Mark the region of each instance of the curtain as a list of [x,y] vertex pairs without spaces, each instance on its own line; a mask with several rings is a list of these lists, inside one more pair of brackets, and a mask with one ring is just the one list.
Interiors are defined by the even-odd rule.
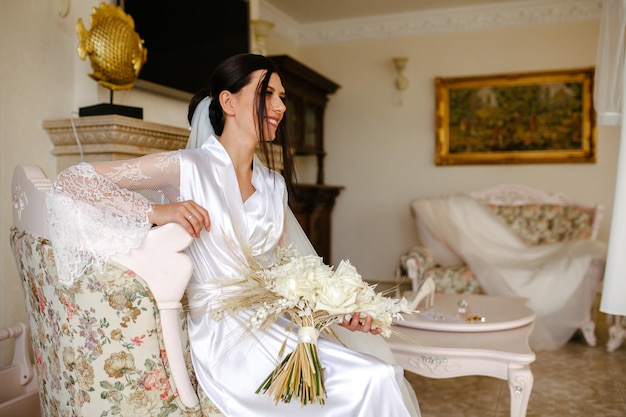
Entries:
[[624,67],[624,32],[626,22],[624,18],[624,0],[604,0],[602,8],[596,60],[596,77],[594,91],[594,104],[597,114],[598,125],[619,125],[621,120],[622,82]]
[[626,102],[626,89],[623,82],[624,66],[624,50],[626,22],[625,16],[626,0],[604,0],[602,8],[596,62],[596,73],[594,91],[594,103],[597,114],[598,125],[621,125],[617,173],[613,211],[606,266],[600,310],[608,314],[626,315],[626,255],[626,206],[626,138],[626,125],[621,122],[621,112],[622,102]]

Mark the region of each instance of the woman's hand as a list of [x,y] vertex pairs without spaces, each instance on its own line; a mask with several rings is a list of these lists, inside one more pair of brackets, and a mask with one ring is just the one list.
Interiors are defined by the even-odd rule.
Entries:
[[364,323],[360,323],[360,313],[356,312],[358,313],[353,314],[351,320],[344,319],[340,325],[352,331],[361,331],[365,333],[370,333],[376,335],[382,332],[381,328],[372,329],[371,327],[373,320],[371,316],[366,316]]
[[166,204],[154,204],[152,213],[148,213],[149,221],[156,225],[161,225],[174,222],[179,224],[184,227],[190,235],[197,238],[200,234],[203,228],[208,231],[210,228],[210,219],[208,211],[192,200]]

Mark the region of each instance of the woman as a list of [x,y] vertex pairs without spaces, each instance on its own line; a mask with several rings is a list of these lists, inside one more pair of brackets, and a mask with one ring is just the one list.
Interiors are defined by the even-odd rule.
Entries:
[[[358,353],[330,340],[319,339],[318,346],[325,373],[327,396],[325,405],[314,404],[301,407],[299,401],[275,404],[271,396],[255,393],[256,389],[273,369],[283,341],[288,337],[288,349],[295,347],[297,336],[286,331],[287,321],[279,321],[268,330],[246,333],[250,315],[245,312],[215,321],[209,312],[224,294],[219,280],[237,275],[248,254],[261,264],[269,265],[278,246],[295,243],[303,254],[312,250],[287,205],[286,181],[278,173],[264,166],[254,154],[257,144],[267,150],[268,143],[278,136],[287,150],[287,138],[282,134],[285,90],[275,67],[269,59],[260,55],[243,54],[229,58],[215,70],[210,83],[209,125],[206,120],[208,99],[201,95],[192,100],[189,112],[194,116],[192,139],[200,148],[142,157],[134,160],[81,164],[60,173],[49,199],[50,222],[61,273],[70,282],[84,267],[76,253],[90,247],[91,262],[100,265],[120,248],[136,246],[152,224],[179,223],[195,238],[188,251],[194,263],[194,273],[188,291],[190,310],[189,333],[193,363],[200,386],[226,416],[372,416],[403,417],[418,414],[416,403],[407,391],[401,369],[369,355]],[[356,337],[356,343],[371,344],[379,330],[372,330],[369,316],[361,325],[356,314],[352,321],[341,323],[346,329],[363,332],[364,340]],[[152,203],[136,191],[147,189],[161,192],[166,202]],[[215,128],[215,135],[203,136],[202,126]],[[289,153],[284,151],[287,175],[291,172]],[[101,240],[102,230],[107,238]]]

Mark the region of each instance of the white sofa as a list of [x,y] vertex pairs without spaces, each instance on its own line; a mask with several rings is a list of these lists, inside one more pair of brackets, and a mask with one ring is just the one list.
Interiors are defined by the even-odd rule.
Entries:
[[[596,241],[604,208],[600,205],[584,205],[561,193],[548,193],[518,184],[500,184],[483,190],[459,195],[458,202],[467,197],[479,203],[486,213],[478,213],[490,222],[503,224],[526,246],[556,246],[569,242],[585,240]],[[425,220],[431,207],[424,201],[449,199],[456,196],[444,196],[431,199],[416,199],[411,202],[411,212],[415,221],[419,243],[401,254],[397,270],[398,277],[410,279],[414,289],[424,280],[430,277],[434,279],[439,293],[494,293],[493,295],[515,295],[514,289],[505,294],[499,290],[487,290],[466,260],[482,250],[478,247],[465,244],[465,254],[454,237],[464,232],[454,229],[441,212],[433,213],[432,218],[438,218],[440,223],[446,223],[446,227],[434,227]],[[577,326],[582,332],[588,344],[592,346],[596,345],[595,328],[592,313],[598,287],[604,271],[604,256],[597,256],[592,260],[584,277],[581,291],[585,293],[579,300],[584,314],[580,315]],[[489,241],[489,234],[481,237],[482,242],[497,244]],[[472,225],[475,231],[480,232],[480,225]],[[454,205],[451,200],[441,204]],[[474,222],[475,218],[468,218],[467,222]],[[494,258],[494,264],[500,262]],[[596,242],[598,247],[603,244]]]

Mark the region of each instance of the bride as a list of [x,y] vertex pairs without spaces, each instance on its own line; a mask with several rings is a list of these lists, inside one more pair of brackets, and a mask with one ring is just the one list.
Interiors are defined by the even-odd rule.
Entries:
[[[414,394],[377,329],[371,329],[371,317],[359,321],[358,314],[336,328],[345,346],[332,339],[319,338],[318,347],[323,366],[327,396],[326,403],[301,406],[298,401],[275,404],[270,396],[255,393],[256,389],[276,365],[277,353],[287,337],[287,352],[297,344],[297,332],[285,330],[289,321],[280,319],[268,329],[245,333],[250,317],[246,311],[215,321],[210,312],[222,295],[219,280],[237,275],[247,253],[262,265],[269,266],[277,247],[294,244],[301,255],[315,253],[287,204],[292,165],[288,139],[284,133],[285,91],[276,68],[267,57],[243,53],[227,59],[213,72],[209,91],[200,93],[189,103],[192,128],[188,149],[122,161],[84,163],[68,168],[59,175],[48,198],[49,220],[60,279],[70,284],[89,265],[102,266],[112,254],[138,246],[151,226],[174,222],[183,226],[195,239],[187,251],[194,264],[194,272],[188,289],[189,309],[189,335],[193,364],[200,387],[226,416],[281,416],[398,417],[419,416],[419,408]],[[262,164],[254,154],[257,146],[264,150],[269,166],[273,166],[268,147],[277,138],[283,146],[285,180],[280,174]],[[159,200],[144,197],[146,189]]]

